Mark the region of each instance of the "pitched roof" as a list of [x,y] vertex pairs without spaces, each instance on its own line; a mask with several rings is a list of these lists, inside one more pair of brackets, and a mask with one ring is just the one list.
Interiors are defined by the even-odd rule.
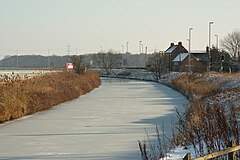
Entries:
[[208,61],[209,55],[205,52],[192,52],[191,54],[195,57],[200,61],[204,61],[206,64]]
[[177,55],[177,57],[172,61],[175,62],[182,62],[188,55],[188,53],[181,53]]
[[174,46],[170,46],[165,52],[166,53],[171,53],[179,46],[177,45],[172,45]]

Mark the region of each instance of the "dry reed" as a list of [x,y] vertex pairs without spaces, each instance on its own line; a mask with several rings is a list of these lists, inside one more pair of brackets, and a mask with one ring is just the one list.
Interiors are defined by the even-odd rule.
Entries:
[[23,116],[28,115],[44,110],[48,109],[60,103],[74,99],[90,91],[96,87],[100,86],[100,79],[98,75],[94,72],[88,72],[83,75],[78,75],[74,73],[70,72],[55,72],[57,73],[46,74],[28,79],[23,80],[19,79],[5,81],[0,83],[0,123],[12,120]]

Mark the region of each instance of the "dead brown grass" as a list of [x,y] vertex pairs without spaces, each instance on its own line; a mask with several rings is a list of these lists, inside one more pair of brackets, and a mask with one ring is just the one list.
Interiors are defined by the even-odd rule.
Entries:
[[212,83],[206,79],[207,75],[198,74],[194,74],[190,75],[184,74],[179,77],[172,80],[172,84],[180,90],[184,92],[189,92],[191,96],[192,95],[198,99],[199,98],[205,97],[208,96],[214,92],[214,93],[220,89],[220,84],[216,83]]
[[88,72],[84,75],[78,75],[71,72],[58,72],[56,73],[46,74],[38,77],[34,77],[30,79],[24,80],[18,80],[6,82],[0,84],[0,123],[12,120],[23,116],[28,115],[44,110],[48,109],[56,105],[79,97],[79,96],[84,94],[99,86],[101,82],[99,76],[94,72]]
[[[173,78],[170,86],[178,90],[188,96],[191,102],[183,114],[177,111],[178,121],[172,130],[172,136],[170,142],[173,147],[182,146],[188,148],[189,146],[193,147],[196,156],[201,156],[205,154],[209,154],[227,148],[232,140],[234,140],[238,146],[240,143],[240,119],[239,121],[240,109],[239,103],[240,87],[237,85],[229,85],[233,77],[235,79],[239,79],[240,73],[231,74],[227,73],[209,72],[211,73],[199,74],[182,74],[181,76]],[[139,146],[141,154],[143,160],[149,159],[150,160],[155,160],[165,156],[163,148],[167,146],[157,135],[156,141],[160,142],[159,145],[154,145],[149,141],[139,142]],[[218,159],[222,159],[227,158],[222,156]]]
[[212,71],[208,74],[222,75],[220,76],[227,77],[239,77],[240,76],[240,72],[231,73],[219,72],[214,72]]
[[[187,92],[191,95],[194,95],[194,98],[192,99],[192,103],[187,109],[185,113],[181,115],[179,113],[179,121],[177,127],[179,133],[177,136],[185,138],[180,139],[177,145],[181,145],[185,146],[192,145],[194,149],[197,156],[201,156],[207,153],[208,154],[226,148],[231,141],[231,140],[235,140],[236,144],[239,144],[240,140],[240,130],[239,126],[240,122],[238,118],[239,114],[239,103],[236,102],[239,96],[239,88],[227,88],[225,84],[234,77],[239,77],[239,73],[234,74],[224,73],[218,73],[210,72],[212,73],[202,74],[183,75],[177,78],[172,81],[173,85],[183,92]],[[221,88],[225,85],[225,89]]]

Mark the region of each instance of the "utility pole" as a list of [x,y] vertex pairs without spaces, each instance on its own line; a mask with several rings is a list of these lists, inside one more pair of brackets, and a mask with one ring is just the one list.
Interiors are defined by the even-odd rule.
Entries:
[[70,54],[70,45],[68,44],[67,49],[68,57]]
[[76,55],[78,55],[78,49],[76,47]]
[[70,53],[71,49],[70,51],[70,45],[68,44],[67,48],[68,58],[69,63],[70,61]]

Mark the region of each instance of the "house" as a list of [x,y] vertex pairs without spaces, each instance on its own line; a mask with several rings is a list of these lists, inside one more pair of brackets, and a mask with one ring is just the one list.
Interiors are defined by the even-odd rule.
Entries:
[[209,55],[207,49],[206,51],[202,50],[198,50],[200,51],[192,51],[191,54],[198,59],[199,65],[196,70],[199,72],[202,72],[207,71],[209,59]]
[[[183,72],[187,72],[189,71],[194,72],[199,71],[199,67],[202,66],[202,65],[199,59],[194,56],[193,54],[185,53],[181,53],[179,54],[174,58],[172,62],[173,62],[173,71]],[[189,58],[190,55],[190,60]]]
[[[182,44],[182,42],[178,42],[177,46],[173,43],[171,43],[169,48],[163,53],[165,53],[165,57],[166,65],[168,71],[178,71],[182,72],[190,70],[189,69],[188,51]],[[206,50],[196,51],[191,51],[190,58],[190,67],[191,71],[196,72],[202,72],[207,71],[209,63],[209,59],[208,48],[207,46]],[[216,65],[221,66],[217,63],[216,62],[220,60],[219,55],[222,55],[217,52],[215,54],[214,49],[211,49],[211,62],[210,60],[211,70],[212,68],[213,70]]]
[[188,52],[182,44],[182,42],[178,42],[178,44],[176,45],[173,43],[171,43],[169,48],[164,52],[167,60],[167,67],[169,71],[173,71],[173,60],[181,53],[188,53]]

